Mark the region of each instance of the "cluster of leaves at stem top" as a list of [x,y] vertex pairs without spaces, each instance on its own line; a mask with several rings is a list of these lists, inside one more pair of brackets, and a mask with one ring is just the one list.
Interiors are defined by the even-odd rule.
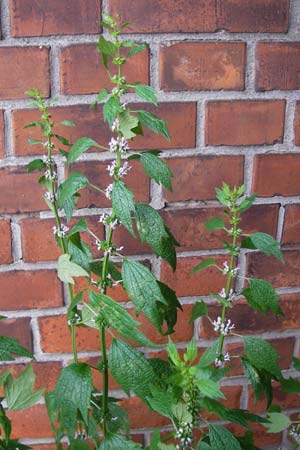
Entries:
[[[40,110],[40,118],[26,125],[36,135],[29,139],[29,144],[42,146],[45,150],[45,157],[33,160],[28,166],[28,172],[40,171],[39,184],[45,189],[44,198],[54,217],[53,233],[62,253],[58,261],[58,278],[68,286],[69,298],[67,317],[72,342],[73,362],[62,370],[54,391],[46,394],[46,404],[58,449],[62,449],[62,440],[67,437],[70,449],[84,450],[92,447],[85,442],[88,437],[94,449],[135,449],[141,447],[128,438],[128,421],[126,413],[118,404],[118,400],[109,396],[109,371],[128,394],[133,391],[147,402],[149,387],[159,381],[158,371],[165,369],[166,362],[148,360],[136,346],[152,348],[160,347],[151,341],[139,328],[140,324],[122,305],[113,299],[114,290],[122,286],[135,308],[136,316],[142,313],[162,335],[173,333],[178,311],[181,307],[174,291],[165,284],[157,280],[148,266],[124,256],[122,250],[114,242],[115,228],[125,227],[132,236],[148,244],[156,255],[166,260],[175,271],[176,265],[176,248],[178,244],[164,223],[158,211],[147,204],[135,201],[134,194],[127,185],[126,178],[129,171],[134,175],[133,165],[140,164],[150,178],[170,191],[172,174],[155,149],[148,152],[134,153],[130,151],[131,141],[146,128],[170,140],[165,121],[146,110],[132,110],[125,102],[123,96],[132,91],[144,101],[157,106],[156,92],[152,87],[143,85],[138,82],[128,83],[122,72],[123,66],[130,57],[145,49],[145,45],[119,39],[121,31],[126,25],[106,15],[101,25],[108,30],[111,38],[108,40],[101,36],[97,45],[112,86],[101,90],[92,107],[102,107],[104,119],[112,131],[110,143],[99,143],[88,137],[83,137],[72,143],[56,131],[58,126],[72,127],[77,125],[68,120],[55,124],[51,111],[38,90],[32,88],[27,94],[35,101],[31,106]],[[72,169],[72,165],[82,154],[91,149],[111,153],[111,161],[107,167],[111,180],[111,184],[95,186],[86,176]],[[110,202],[110,208],[105,209],[99,220],[99,234],[96,229],[91,230],[85,219],[74,216],[81,189],[93,189],[101,196]],[[77,349],[77,327],[90,327],[99,330],[99,344],[100,361],[96,367],[79,361]],[[62,183],[58,180],[56,164],[61,158],[65,159],[68,176]],[[85,277],[87,289],[77,292],[75,282],[76,277]],[[96,371],[98,377],[102,378],[102,392],[93,386],[92,371]],[[85,241],[85,236],[92,237],[93,243],[91,249]],[[107,343],[107,335],[113,336],[110,349]],[[105,239],[98,237],[104,224]]]

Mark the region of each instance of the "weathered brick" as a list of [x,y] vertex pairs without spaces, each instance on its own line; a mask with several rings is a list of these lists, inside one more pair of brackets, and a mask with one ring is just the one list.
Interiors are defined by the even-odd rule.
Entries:
[[285,207],[285,217],[282,237],[281,244],[300,244],[300,204],[292,204]]
[[[212,232],[208,231],[205,226],[206,221],[215,216],[224,217],[223,208],[207,207],[194,208],[174,209],[168,209],[163,211],[162,215],[165,220],[166,224],[180,244],[178,251],[187,251],[223,248],[223,241],[226,235],[225,232],[219,230]],[[277,222],[279,205],[255,205],[243,214],[240,226],[247,233],[261,231],[275,236],[277,228]]]
[[67,0],[51,0],[50,2],[23,0],[12,0],[10,3],[10,8],[12,35],[15,37],[30,36],[64,35],[71,34],[95,34],[99,32],[100,28],[99,23],[101,11],[101,1],[97,0],[86,0],[83,2],[79,0],[73,0],[70,2]]
[[241,156],[196,156],[198,157],[177,158],[171,159],[167,161],[170,169],[174,175],[172,181],[173,189],[172,193],[165,191],[164,197],[171,202],[177,201],[198,200],[204,200],[215,199],[215,187],[221,186],[223,181],[231,185],[240,185],[243,181],[244,158]]
[[63,306],[62,290],[62,286],[58,279],[55,271],[39,270],[37,271],[13,271],[0,273],[0,288],[1,292],[5,292],[5,296],[1,299],[1,310],[7,310],[27,309],[38,308],[40,309],[45,308]]
[[241,101],[209,101],[206,106],[205,129],[205,139],[206,145],[213,145],[217,146],[228,145],[234,146],[247,145],[269,145],[282,142],[284,131],[285,109],[285,100],[245,100]]
[[0,220],[0,264],[8,264],[12,262],[12,244],[11,240],[12,238],[11,233],[10,222],[6,220]]
[[160,48],[160,68],[161,88],[166,91],[210,90],[244,90],[246,47],[244,43],[223,43],[215,42],[211,43],[201,42],[192,42],[188,43],[177,43]]
[[[168,103],[163,103],[156,109],[148,105],[142,104],[135,104],[134,109],[139,108],[147,110],[156,114],[167,121],[171,137],[170,143],[163,137],[145,129],[144,136],[136,138],[130,145],[133,149],[146,150],[156,148],[161,149],[176,148],[195,147],[196,143],[196,103],[181,102],[179,103],[170,102]],[[55,129],[57,134],[60,134],[68,138],[72,144],[80,137],[84,136],[88,136],[92,138],[102,145],[107,146],[111,137],[111,133],[108,126],[103,120],[102,112],[100,107],[95,111],[88,105],[77,105],[75,106],[54,108],[49,111],[53,114],[53,119],[55,123],[59,122],[66,119],[74,121],[77,127],[65,127],[59,124]],[[44,154],[45,151],[43,147],[38,145],[28,145],[28,137],[40,139],[41,135],[39,128],[30,128],[24,130],[24,126],[28,123],[39,119],[40,113],[36,110],[25,109],[13,111],[13,138],[15,154],[19,156]],[[96,148],[92,151],[98,151]]]
[[4,114],[2,110],[0,110],[0,159],[5,158],[5,144],[4,127]]
[[42,191],[39,187],[38,182],[39,174],[34,173],[30,174],[27,173],[26,167],[9,167],[0,169],[0,213],[12,213],[37,211],[49,209],[44,201]]
[[130,25],[124,32],[145,33],[188,32],[213,32],[222,29],[232,32],[286,32],[288,28],[289,12],[289,0],[267,0],[263,2],[259,0],[219,0],[215,2],[208,0],[187,0],[151,0],[136,0],[129,2],[125,0],[112,0],[109,4],[109,10],[112,15],[120,14],[123,21],[129,21]]
[[300,89],[300,80],[298,75],[300,68],[300,42],[291,42],[287,43],[281,42],[262,42],[257,45],[257,61],[256,84],[256,89],[260,91],[279,90],[285,90]]
[[27,98],[25,91],[33,87],[37,88],[42,92],[43,96],[48,97],[50,92],[49,63],[49,50],[44,47],[2,47],[0,50],[0,64],[1,68],[0,77],[0,99],[10,99]]
[[254,192],[261,197],[269,197],[277,195],[288,196],[295,196],[300,195],[299,175],[300,165],[300,154],[266,154],[256,156],[254,160],[254,166],[252,190]]
[[53,434],[50,424],[46,408],[46,405],[38,404],[25,410],[17,411],[8,411],[8,416],[12,422],[12,433],[11,438],[20,438],[20,435],[23,439],[26,438],[30,439],[47,438],[51,438]]
[[[219,292],[223,286],[224,282],[224,277],[219,270],[214,267],[210,267],[206,270],[194,274],[192,269],[206,257],[181,257],[177,259],[177,269],[175,273],[173,273],[171,268],[163,260],[161,268],[161,280],[166,283],[174,290],[178,296],[185,296],[208,295],[213,291]],[[221,265],[225,257],[217,256],[216,258],[216,263]]]
[[0,335],[14,338],[18,339],[20,344],[32,352],[33,347],[32,346],[32,339],[30,322],[30,318],[22,318],[20,319],[6,319],[0,321]]
[[[110,81],[107,73],[103,65],[102,58],[94,44],[82,44],[63,48],[60,52],[60,66],[61,92],[64,94],[88,94],[97,93],[103,88],[109,86]],[[124,75],[130,83],[134,82],[138,80],[143,84],[149,84],[149,52],[146,48],[144,51],[129,59],[127,64],[124,67]]]

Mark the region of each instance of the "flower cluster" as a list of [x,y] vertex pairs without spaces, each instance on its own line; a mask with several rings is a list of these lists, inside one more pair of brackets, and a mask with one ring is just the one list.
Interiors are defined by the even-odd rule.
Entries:
[[230,272],[232,275],[232,276],[236,277],[240,269],[241,268],[237,267],[232,269],[230,269],[226,260],[223,264],[224,267],[223,272],[224,275],[228,275]]
[[51,171],[50,169],[47,169],[44,175],[45,175],[46,180],[53,181],[55,181],[57,179],[57,175],[55,171]]
[[222,321],[222,318],[219,316],[216,321],[215,319],[213,322],[214,330],[224,336],[227,336],[235,327],[234,323],[233,325],[230,319],[227,320],[227,323]]
[[300,431],[299,426],[292,426],[290,430],[289,431],[289,435],[294,439],[297,444],[300,444]]
[[130,150],[128,143],[124,136],[120,137],[119,136],[116,138],[112,137],[109,143],[109,151],[113,153],[117,152],[118,150],[122,153],[126,152],[126,151]]
[[223,287],[219,294],[219,296],[223,298],[223,299],[227,299],[227,301],[233,301],[235,296],[233,289],[230,289],[230,291],[227,298],[226,293],[225,287],[224,289]]
[[113,177],[115,176],[121,178],[127,175],[127,174],[131,168],[131,167],[126,160],[124,163],[121,167],[118,168],[117,166],[117,162],[113,160],[112,164],[111,164],[107,166],[107,170],[112,178]]
[[56,235],[61,238],[64,238],[69,230],[69,229],[70,228],[65,225],[61,224],[60,228],[53,226],[53,231],[54,235]]
[[216,367],[220,368],[221,367],[223,366],[224,362],[230,361],[230,356],[228,352],[224,355],[220,355],[216,358],[214,362]]
[[56,201],[56,197],[55,194],[50,193],[52,192],[47,191],[44,195],[45,199],[52,203],[54,203]]
[[185,422],[183,422],[178,428],[176,432],[175,437],[176,439],[180,440],[181,446],[180,448],[180,445],[176,445],[176,449],[184,448],[189,447],[193,440],[191,436],[193,427],[191,423]]

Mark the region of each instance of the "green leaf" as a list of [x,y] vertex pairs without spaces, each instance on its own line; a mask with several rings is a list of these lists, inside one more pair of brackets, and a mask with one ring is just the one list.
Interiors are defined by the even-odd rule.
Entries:
[[292,393],[300,393],[300,380],[298,379],[293,378],[289,377],[291,378],[281,380],[281,384],[282,390],[283,392]]
[[285,416],[287,415],[280,413],[274,412],[268,414],[267,418],[269,422],[264,425],[268,429],[268,433],[278,433],[287,429],[292,423],[288,416]]
[[170,337],[169,336],[168,343],[166,349],[167,353],[169,358],[175,366],[179,366],[181,364],[181,360],[176,346]]
[[[0,430],[1,434],[5,433],[4,434],[6,443],[6,445],[9,441],[10,435],[11,434],[12,426],[11,422],[6,415],[5,409],[3,407],[1,401],[0,404]],[[2,442],[0,437],[0,447]],[[7,446],[5,449],[5,447],[0,449],[6,450]],[[3,433],[2,433],[2,429],[3,431]],[[15,450],[15,449],[16,448],[12,449]]]
[[[174,327],[177,322],[177,308],[182,310],[181,305],[177,297],[175,292],[170,287],[163,283],[159,281],[157,281],[158,284],[166,303],[164,304],[160,302],[158,304],[158,308],[161,326],[158,328],[161,333],[165,335],[170,334],[174,332]],[[164,323],[165,320],[168,327],[166,331],[163,332],[162,328]]]
[[107,40],[102,36],[100,36],[97,46],[98,49],[102,54],[112,56],[112,57],[114,56],[116,51],[116,47],[113,42]]
[[187,362],[189,361],[190,362],[194,361],[197,356],[198,352],[198,351],[195,339],[193,338],[192,338],[187,347],[187,349],[184,355],[184,361]]
[[277,315],[283,314],[281,309],[278,303],[279,298],[280,298],[271,284],[263,280],[257,279],[250,279],[250,287],[240,293],[245,296],[248,302],[251,307],[258,310],[264,314],[269,311],[271,311]]
[[79,156],[88,150],[92,147],[99,147],[99,146],[93,139],[86,137],[82,137],[77,140],[72,146],[68,154],[67,160],[67,164],[69,165],[71,164],[79,158]]
[[141,122],[141,124],[145,126],[151,130],[156,133],[161,134],[168,140],[170,140],[170,136],[166,126],[166,122],[153,114],[143,110],[139,110],[137,113],[139,121]]
[[144,50],[144,49],[148,47],[147,46],[146,44],[141,44],[143,45],[137,45],[130,50],[127,54],[126,57],[128,58],[134,55],[139,53]]
[[90,450],[90,446],[84,441],[80,439],[77,439],[71,443],[67,450]]
[[68,237],[67,246],[67,250],[71,258],[72,262],[76,264],[82,268],[89,273],[90,269],[90,262],[92,261],[93,257],[88,245],[84,242],[82,242],[79,232]]
[[276,377],[281,378],[281,372],[277,362],[279,356],[277,352],[269,343],[262,339],[253,337],[244,337],[244,346],[247,357],[252,365],[258,369],[264,370],[268,372]]
[[250,208],[253,204],[256,198],[256,195],[252,195],[250,196],[245,198],[240,204],[238,208],[238,209],[240,213],[244,212]]
[[247,377],[251,384],[254,392],[256,401],[258,400],[263,390],[263,388],[258,370],[254,367],[251,364],[243,355],[241,359],[245,376]]
[[113,435],[111,434],[106,437],[101,444],[99,448],[99,450],[140,450],[142,447],[138,444],[132,441],[129,441],[122,436],[118,435]]
[[128,396],[131,390],[144,401],[151,393],[151,386],[157,382],[157,377],[149,362],[145,357],[143,353],[136,349],[128,345],[124,342],[118,339],[114,339],[109,352],[109,366],[112,375],[117,382],[123,388]]
[[4,372],[0,373],[0,386],[3,385],[3,384],[7,378],[10,374],[10,370],[5,370]]
[[89,366],[84,363],[73,363],[70,365],[62,369],[61,373],[54,391],[53,392],[55,404],[60,413],[60,420],[62,427],[66,429],[69,438],[72,442],[73,440],[77,419],[77,411],[79,411],[86,425],[88,422],[88,413],[90,405],[90,400],[93,388],[91,372]]
[[197,365],[197,367],[202,369],[208,367],[215,361],[217,354],[218,345],[218,341],[215,341],[211,346],[207,348],[201,357],[199,362]]
[[198,443],[196,449],[197,450],[211,450],[210,444],[209,446],[206,442],[201,441],[201,442]]
[[225,223],[223,219],[219,217],[214,217],[205,222],[205,225],[206,229],[212,231],[220,229],[224,229],[225,225]]
[[189,319],[189,323],[191,323],[200,317],[205,316],[209,315],[208,314],[207,306],[204,301],[197,301],[193,306],[190,321]]
[[35,375],[31,365],[28,365],[24,371],[14,380],[11,375],[8,376],[4,384],[4,391],[7,404],[9,410],[13,411],[20,410],[28,408],[36,403],[41,397],[43,390],[42,388],[33,392],[33,388],[35,380]]
[[219,383],[210,379],[206,379],[202,378],[197,380],[196,383],[202,395],[212,399],[222,398],[224,399],[225,397],[221,390],[220,391]]
[[188,409],[188,405],[187,404],[183,402],[180,402],[178,403],[172,407],[172,412],[174,416],[178,421],[181,424],[185,422],[188,423],[192,423],[193,419],[192,415]]
[[140,159],[143,167],[148,176],[153,179],[159,184],[161,184],[170,191],[172,191],[171,180],[173,176],[166,163],[162,161],[159,157],[152,153],[148,152],[145,152],[140,155]]
[[242,449],[238,441],[231,432],[222,426],[218,425],[209,425],[209,434],[211,447],[215,450],[242,450]]
[[96,100],[93,102],[93,106],[97,106],[97,104],[105,100],[108,95],[108,93],[107,89],[103,88],[104,89],[101,89],[97,96]]
[[175,271],[176,268],[176,253],[174,244],[172,239],[165,228],[163,220],[157,211],[149,205],[140,203],[136,203],[135,206],[137,228],[142,242],[147,242],[158,256],[160,256],[168,262]]
[[16,355],[24,357],[33,358],[33,357],[32,353],[25,348],[20,345],[19,344],[17,339],[9,337],[1,336],[0,337],[0,361],[13,361],[14,359],[13,355]]
[[109,124],[111,126],[115,119],[118,112],[122,112],[124,110],[121,106],[118,98],[114,96],[111,96],[104,105],[103,108],[103,114],[104,120],[106,120]]
[[24,128],[24,129],[40,126],[41,124],[41,122],[39,121],[34,121],[32,122],[31,122],[25,125]]
[[69,140],[62,136],[56,134],[54,135],[63,145],[67,146],[70,146],[71,145],[69,141]]
[[156,90],[150,86],[146,85],[137,84],[133,86],[137,95],[142,99],[147,102],[154,104],[156,106],[158,105],[157,101],[157,97]]
[[36,170],[39,171],[43,170],[46,166],[46,163],[41,159],[36,159],[32,161],[27,165],[27,172],[30,173]]
[[138,119],[134,116],[130,114],[130,111],[126,110],[119,114],[119,124],[120,130],[125,138],[127,139],[131,139],[135,137],[136,135],[137,134],[133,131],[138,125]]
[[82,189],[87,186],[89,182],[85,175],[82,174],[78,172],[71,172],[67,180],[62,183],[58,192],[58,203],[60,208],[62,208],[67,201],[76,194],[78,190]]
[[173,416],[172,408],[177,402],[177,401],[172,392],[166,391],[164,389],[157,387],[153,387],[151,390],[151,397],[147,397],[147,402],[151,408],[153,410],[164,416],[169,417],[171,420]]
[[74,277],[80,276],[84,276],[88,277],[89,276],[88,272],[78,265],[70,261],[70,255],[68,254],[64,254],[59,257],[58,262],[58,276],[61,281],[67,283],[74,284],[73,276]]
[[207,268],[215,265],[215,259],[213,258],[208,258],[204,260],[199,264],[193,268],[193,272],[198,272]]
[[122,181],[116,180],[113,184],[112,192],[111,196],[112,200],[112,206],[117,217],[121,222],[134,237],[135,234],[132,225],[132,221],[131,214],[135,209],[132,192],[127,187]]
[[[104,320],[108,327],[112,327],[122,336],[127,339],[132,339],[144,346],[158,347],[149,340],[137,327],[141,325],[140,323],[133,319],[131,315],[124,309],[124,307],[116,302],[108,296],[89,291],[89,297],[92,305],[96,308],[95,313],[96,325],[97,327],[97,319]],[[91,306],[87,305],[85,306],[89,307]]]
[[296,358],[297,357],[292,357],[293,365],[296,370],[300,372],[300,359]]
[[263,233],[253,233],[246,239],[242,241],[242,248],[246,248],[255,249],[259,250],[267,255],[273,255],[283,263],[284,261],[282,253],[280,249],[280,243],[271,236],[267,234]]
[[64,121],[60,122],[60,124],[66,126],[71,127],[75,127],[76,125],[73,121],[67,120],[62,120]]
[[85,231],[88,229],[87,224],[85,218],[80,218],[78,221],[72,228],[69,232],[68,235],[69,237],[77,233]]
[[219,202],[223,205],[227,207],[229,206],[229,204],[228,197],[224,191],[218,188],[215,189],[216,193],[216,196]]
[[42,144],[42,141],[38,139],[36,139],[28,138],[28,144],[31,145],[38,145]]

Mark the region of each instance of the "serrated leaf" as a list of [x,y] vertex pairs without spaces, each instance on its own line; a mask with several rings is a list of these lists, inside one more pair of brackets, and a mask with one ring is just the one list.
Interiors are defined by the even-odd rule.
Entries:
[[116,51],[116,47],[113,42],[110,41],[105,39],[103,36],[100,36],[97,46],[98,50],[102,53],[106,55],[114,56]]
[[90,446],[84,441],[81,439],[77,439],[71,443],[68,447],[67,450],[90,450]]
[[88,272],[78,265],[70,261],[70,255],[68,254],[64,254],[59,257],[57,271],[58,269],[58,276],[61,281],[67,283],[74,284],[73,276],[74,277],[80,276],[84,276],[88,277],[89,276]]
[[170,191],[172,191],[171,179],[173,176],[172,172],[169,169],[166,163],[163,161],[156,155],[150,152],[145,152],[140,155],[140,159],[143,167],[148,176],[153,179],[159,184],[161,184]]
[[203,442],[199,442],[197,445],[196,450],[210,450],[212,449],[210,445],[209,445],[205,442],[201,441]]
[[69,438],[72,442],[76,426],[77,418],[77,411],[79,411],[85,423],[88,424],[88,412],[90,405],[90,400],[93,387],[92,384],[92,378],[90,369],[88,365],[84,363],[74,363],[62,369],[61,373],[54,391],[53,391],[56,407],[60,412],[60,420],[62,427],[66,429]]
[[172,408],[177,402],[177,401],[172,392],[167,391],[159,387],[153,387],[151,390],[151,396],[147,398],[147,402],[152,409],[160,414],[170,418],[170,420],[173,416]]
[[201,357],[198,364],[197,363],[197,367],[202,369],[208,367],[215,361],[217,354],[218,345],[218,341],[215,341],[211,346],[207,348]]
[[251,307],[258,310],[264,314],[269,311],[272,311],[275,315],[283,314],[281,309],[278,303],[279,298],[280,298],[271,284],[263,280],[251,278],[249,282],[251,286],[240,293],[245,296],[248,302]]
[[67,164],[69,165],[71,164],[79,158],[79,156],[88,150],[93,147],[99,147],[99,144],[92,139],[87,137],[82,137],[77,140],[72,146],[68,154],[67,159]]
[[64,121],[60,122],[60,124],[66,126],[71,127],[75,127],[76,125],[73,121],[67,120],[62,120]]
[[185,353],[184,354],[184,361],[186,362],[190,362],[194,361],[197,356],[198,352],[198,351],[195,339],[193,338],[192,338],[187,347],[187,349]]
[[170,140],[170,136],[166,126],[166,122],[153,114],[143,110],[139,110],[137,113],[139,121],[141,122],[141,124],[145,126],[151,130],[156,133],[161,134],[168,140]]
[[137,228],[142,242],[147,242],[158,256],[160,256],[168,262],[175,271],[176,268],[176,254],[175,247],[171,238],[165,228],[163,220],[157,211],[149,205],[140,203],[136,203],[135,206]]
[[189,410],[188,411],[188,406],[187,404],[183,402],[180,402],[175,405],[172,406],[172,412],[174,416],[178,421],[181,424],[185,422],[188,423],[192,423],[193,419],[193,417]]
[[121,106],[118,98],[114,96],[111,96],[106,102],[103,106],[103,114],[104,120],[106,120],[109,124],[111,126],[115,119],[118,112],[122,112],[124,110]]
[[55,134],[54,136],[64,145],[66,146],[70,146],[71,145],[68,139],[62,136]]
[[85,231],[88,229],[87,224],[85,218],[80,218],[78,221],[72,228],[69,232],[68,235],[69,237],[76,233]]
[[288,428],[292,423],[288,416],[285,416],[287,415],[280,413],[274,412],[268,414],[267,418],[269,422],[264,425],[267,429],[269,434],[270,433],[278,433]]
[[283,263],[284,261],[282,253],[280,249],[280,243],[271,236],[265,233],[259,233],[261,232],[252,234],[246,239],[242,240],[242,248],[246,248],[255,249],[259,250],[267,255],[273,255]]
[[245,357],[241,357],[243,368],[246,377],[247,377],[251,384],[254,392],[256,401],[259,399],[260,395],[263,390],[263,386],[262,386],[259,373],[257,369],[251,365],[251,363]]
[[243,338],[246,355],[252,365],[258,369],[268,372],[276,377],[281,378],[281,372],[277,362],[279,356],[276,350],[269,343],[262,339],[254,337],[245,337]]
[[130,50],[127,54],[127,58],[128,58],[139,53],[144,50],[144,49],[148,47],[147,46],[146,44],[141,44],[143,45],[137,45]]
[[281,384],[282,390],[283,392],[292,393],[300,393],[300,383],[299,379],[292,378],[290,377],[291,378],[281,380]]
[[207,230],[213,231],[215,230],[222,229],[225,227],[225,223],[223,219],[219,217],[214,217],[205,222],[205,226]]
[[208,314],[207,306],[204,301],[197,301],[193,306],[190,321],[189,319],[189,323],[191,323],[200,317],[207,316]]
[[128,396],[131,390],[144,401],[151,393],[151,386],[157,382],[157,377],[152,367],[142,352],[128,345],[124,342],[118,339],[114,339],[109,352],[109,365],[111,373],[115,380],[119,383]]
[[58,202],[60,209],[64,206],[66,202],[76,194],[78,190],[82,189],[87,186],[89,182],[85,175],[82,174],[78,172],[71,172],[69,176],[60,186],[58,193]]
[[209,425],[209,435],[211,447],[215,450],[242,450],[242,449],[238,441],[229,430],[219,425]]
[[156,90],[150,86],[147,85],[137,84],[133,86],[137,95],[142,99],[147,102],[154,104],[156,107],[157,105],[157,97]]
[[28,408],[36,403],[41,397],[43,390],[42,388],[33,392],[33,388],[35,380],[35,375],[31,365],[28,365],[24,371],[14,380],[10,374],[6,379],[4,385],[4,391],[7,404],[9,410],[14,411],[20,410]]
[[27,172],[30,173],[31,173],[36,170],[39,171],[43,170],[46,166],[46,163],[41,159],[36,159],[32,161],[27,165]]
[[127,229],[134,237],[135,234],[132,225],[132,219],[131,214],[135,209],[133,198],[133,194],[122,181],[116,180],[113,184],[112,192],[111,196],[112,200],[112,205],[116,216]]
[[89,273],[90,269],[90,262],[92,261],[93,257],[88,245],[84,242],[82,242],[79,232],[78,232],[68,237],[67,246],[67,250],[71,258],[72,262],[76,264],[82,268]]
[[139,450],[142,448],[140,444],[138,444],[132,441],[129,441],[122,436],[118,435],[112,435],[112,434],[105,437],[99,448],[99,450]]
[[224,191],[218,188],[215,189],[216,193],[216,196],[219,202],[223,205],[227,207],[229,204],[228,198]]
[[13,355],[16,355],[24,357],[33,358],[33,357],[32,353],[25,348],[20,345],[17,339],[9,337],[4,336],[0,336],[0,361],[13,361],[14,359]]
[[193,268],[193,272],[198,272],[207,268],[215,265],[215,259],[213,258],[207,258]]
[[[183,309],[177,297],[175,292],[170,287],[163,283],[159,281],[157,281],[158,284],[164,299],[166,303],[158,302],[158,309],[160,320],[160,326],[159,330],[162,334],[166,335],[170,334],[174,332],[174,327],[177,322],[177,309]],[[163,326],[165,320],[167,326],[167,330],[163,331]]]
[[159,347],[145,336],[137,327],[141,325],[140,323],[133,319],[133,317],[125,310],[123,306],[116,302],[108,296],[89,291],[89,297],[92,305],[97,308],[95,310],[96,315],[95,317],[97,325],[97,318],[103,319],[108,327],[112,327],[122,336],[127,339],[132,339],[144,346]]
[[212,399],[222,398],[224,399],[225,397],[221,390],[220,391],[219,383],[214,381],[210,379],[205,379],[204,378],[196,380],[196,383],[202,395]]
[[252,195],[250,196],[245,198],[240,204],[238,208],[240,213],[244,212],[250,208],[253,204],[256,198],[256,195]]
[[138,125],[138,121],[137,117],[133,116],[130,112],[129,110],[124,110],[126,111],[121,112],[118,117],[119,121],[119,126],[120,130],[125,138],[127,139],[131,139],[135,137],[136,135],[137,134],[133,131]]

